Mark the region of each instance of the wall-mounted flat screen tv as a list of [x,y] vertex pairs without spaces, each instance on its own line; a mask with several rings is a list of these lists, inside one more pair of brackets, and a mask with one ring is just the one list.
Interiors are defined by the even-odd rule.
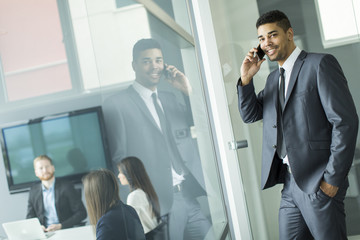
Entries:
[[105,133],[105,129],[101,107],[94,107],[92,108],[84,109],[56,115],[48,116],[16,123],[2,128],[2,139],[3,155],[9,189],[11,193],[28,190],[32,184],[38,180],[34,173],[33,162],[34,158],[40,155],[46,154],[53,160],[55,168],[55,177],[66,178],[75,183],[81,181],[81,177],[90,171],[101,168],[111,168],[110,160]]

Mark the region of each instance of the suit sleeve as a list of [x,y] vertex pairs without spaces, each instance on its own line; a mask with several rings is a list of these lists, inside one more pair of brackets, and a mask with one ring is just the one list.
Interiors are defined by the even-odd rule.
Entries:
[[[251,81],[248,85],[244,86],[240,86],[240,84],[237,85],[238,93],[238,107],[240,114],[242,118],[245,123],[252,123],[262,119],[263,117],[263,100],[264,90],[263,90],[257,95],[255,94],[255,90],[253,82],[253,80],[251,80]],[[238,82],[239,83],[240,82],[240,78]]]
[[27,207],[27,212],[26,217],[27,219],[32,218],[33,218],[37,217],[34,206],[33,199],[33,194],[32,190],[30,190],[29,195]]
[[330,149],[331,153],[324,175],[324,180],[328,183],[338,187],[345,179],[350,169],[353,159],[358,129],[358,118],[353,100],[348,87],[346,79],[338,62],[332,55],[325,55],[323,59],[321,60],[317,74],[317,80],[319,94],[322,105],[328,120],[332,126],[332,137]]
[[[73,213],[66,219],[65,219],[61,222],[62,226],[62,228],[68,228],[78,224],[84,219],[85,219],[87,215],[86,210],[81,199],[81,194],[75,190],[75,189],[72,184],[67,183],[67,184],[62,187],[62,194],[61,198],[66,198],[68,203],[68,207],[70,208],[70,212]],[[59,211],[67,211],[63,209],[62,209]],[[60,201],[64,201],[64,199],[60,199]]]
[[112,161],[114,169],[117,169],[116,164],[120,161],[127,156],[127,152],[126,129],[123,114],[117,106],[117,104],[113,104],[114,102],[112,98],[106,101],[105,101],[102,107],[104,115],[105,122],[105,126],[107,134],[108,142],[111,154]]

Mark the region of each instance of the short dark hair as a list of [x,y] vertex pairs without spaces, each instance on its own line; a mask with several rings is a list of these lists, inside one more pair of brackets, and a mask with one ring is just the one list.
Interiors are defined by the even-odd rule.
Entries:
[[269,23],[275,23],[284,30],[285,33],[291,26],[290,22],[287,16],[282,12],[278,10],[274,10],[265,13],[259,17],[256,23],[256,28],[259,28],[259,26]]
[[142,39],[136,42],[133,48],[133,61],[136,61],[139,56],[141,53],[142,52],[148,49],[155,49],[153,48],[160,49],[162,52],[162,49],[159,43],[155,40],[151,38],[147,39]]

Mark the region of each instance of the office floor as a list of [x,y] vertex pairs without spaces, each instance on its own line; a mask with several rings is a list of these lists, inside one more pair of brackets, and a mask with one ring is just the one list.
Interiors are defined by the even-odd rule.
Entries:
[[360,196],[356,197],[346,197],[345,200],[345,206],[346,218],[347,230],[348,236],[356,235],[360,235]]

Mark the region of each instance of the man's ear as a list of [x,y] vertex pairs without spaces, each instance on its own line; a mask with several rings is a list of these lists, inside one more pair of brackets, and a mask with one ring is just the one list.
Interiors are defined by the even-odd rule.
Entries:
[[289,28],[287,31],[287,34],[288,40],[292,41],[294,38],[294,33],[293,28]]
[[136,64],[133,60],[132,63],[133,72],[134,70],[136,73]]

